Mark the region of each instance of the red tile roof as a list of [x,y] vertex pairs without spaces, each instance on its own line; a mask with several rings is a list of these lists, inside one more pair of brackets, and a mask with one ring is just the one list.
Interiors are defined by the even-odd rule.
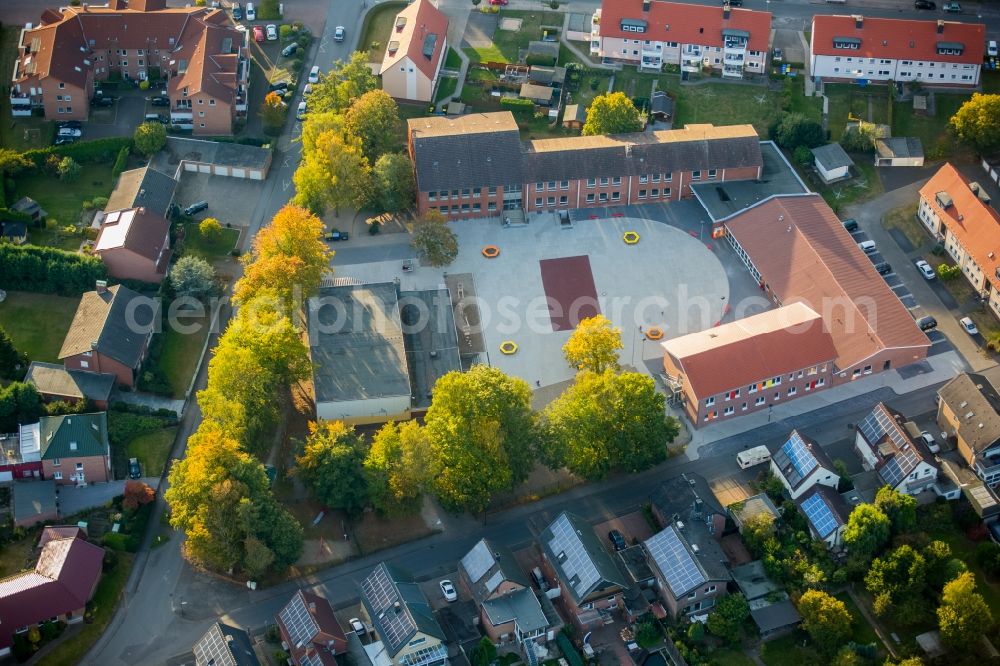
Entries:
[[79,538],[62,538],[48,541],[43,547],[34,571],[27,572],[0,580],[0,649],[12,645],[12,635],[17,628],[37,623],[53,617],[83,608],[92,596],[101,574],[104,549]]
[[[985,48],[985,25],[979,24],[943,21],[943,31],[938,34],[938,21],[877,18],[864,17],[860,30],[853,16],[839,15],[817,15],[813,17],[811,49],[813,53],[823,55],[865,57],[871,58],[982,64]],[[962,55],[938,55],[937,47],[938,42],[960,42],[965,47]],[[835,49],[832,44],[835,37],[847,37],[861,39],[859,50]]]
[[[1000,266],[1000,216],[991,205],[984,203],[970,187],[970,182],[950,164],[946,162],[920,190],[921,198],[927,201],[939,218],[984,272],[987,279],[995,285],[997,272]],[[941,192],[947,193],[953,203],[947,208],[943,208],[935,195]]]
[[699,397],[707,397],[776,376],[832,361],[837,355],[830,335],[825,331],[819,314],[801,302],[793,304],[699,332],[682,336],[662,343],[665,352],[675,359],[695,395]]
[[[750,33],[748,50],[766,51],[769,45],[772,13],[739,8],[733,8],[728,19],[723,18],[723,6],[714,6],[668,2],[653,0],[649,13],[642,12],[643,0],[603,0],[601,10],[600,33],[602,37],[637,39],[718,47],[724,46],[722,29],[742,30]],[[648,22],[645,33],[626,32],[621,29],[621,19],[640,19]]]
[[49,541],[67,538],[77,538],[86,539],[86,534],[79,526],[50,526],[43,529],[38,545],[39,548],[43,548]]
[[[300,589],[279,613],[276,618],[283,639],[289,646],[293,662],[299,664],[310,658],[317,658],[325,665],[334,666],[338,663],[334,655],[344,653],[347,648],[347,638],[326,598]],[[298,621],[295,627],[287,627],[283,617],[287,610],[290,617],[300,617],[303,612],[311,617],[313,624]],[[298,633],[309,634],[297,643]]]
[[[448,18],[428,0],[417,0],[403,9],[396,17],[387,43],[398,42],[398,49],[393,55],[387,51],[380,73],[394,66],[405,57],[409,58],[422,72],[428,79],[432,79],[437,71],[439,62],[443,55],[449,23]],[[429,59],[423,55],[425,40],[431,34],[436,35],[433,53]],[[401,19],[405,19],[405,24],[400,31],[396,26]]]
[[834,213],[818,194],[804,196],[783,196],[768,200],[728,220],[726,226],[748,255],[769,288],[784,303],[801,301],[825,315],[825,323],[837,349],[836,366],[841,370],[853,366],[885,349],[928,348],[931,342],[916,325],[914,319],[885,282]]

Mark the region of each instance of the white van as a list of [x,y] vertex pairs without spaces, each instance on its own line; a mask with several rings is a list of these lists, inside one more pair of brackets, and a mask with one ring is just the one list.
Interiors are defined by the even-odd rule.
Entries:
[[866,254],[871,254],[875,253],[877,249],[875,241],[867,240],[862,242],[858,243],[858,247]]
[[737,453],[737,462],[742,469],[746,469],[753,466],[770,461],[771,455],[768,448],[764,444],[750,449]]
[[256,21],[256,13],[254,4],[251,2],[247,2],[246,9],[245,13],[247,21]]

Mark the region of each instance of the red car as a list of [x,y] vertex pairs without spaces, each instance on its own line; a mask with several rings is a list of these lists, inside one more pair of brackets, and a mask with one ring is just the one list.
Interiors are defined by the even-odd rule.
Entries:
[[496,6],[505,6],[508,4],[509,0],[490,0],[490,4]]
[[263,43],[265,40],[265,35],[264,31],[262,27],[258,25],[259,26],[254,26],[253,30],[254,40],[259,43]]

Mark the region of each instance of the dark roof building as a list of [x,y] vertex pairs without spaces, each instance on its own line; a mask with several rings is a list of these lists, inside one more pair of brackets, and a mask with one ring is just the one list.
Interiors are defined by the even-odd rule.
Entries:
[[115,383],[115,375],[67,369],[60,365],[33,361],[29,366],[25,381],[34,384],[39,393],[48,398],[73,401],[84,400],[91,400],[105,407]]
[[762,562],[758,559],[732,568],[731,573],[733,579],[740,591],[749,602],[765,597],[770,594],[781,591],[782,587],[770,579],[767,575]]
[[435,617],[428,601],[417,583],[396,569],[382,562],[361,581],[360,588],[362,604],[381,641],[386,654],[395,664],[401,654],[418,635],[425,638],[416,652],[429,663],[447,656],[447,649],[443,643],[445,634]]
[[814,538],[822,540],[831,548],[838,547],[841,543],[842,534],[849,518],[851,510],[847,503],[835,489],[824,485],[817,485],[796,500],[796,504],[804,515],[806,519]]
[[122,172],[104,210],[108,212],[136,208],[141,208],[165,218],[168,216],[168,209],[173,200],[178,183],[174,178],[149,166]]
[[110,456],[106,411],[101,413],[64,415],[41,418],[39,423],[41,451],[41,458],[45,460],[94,456]]
[[545,558],[550,563],[564,590],[568,592],[573,602],[578,606],[597,596],[607,596],[610,591],[615,591],[628,587],[628,582],[599,540],[591,526],[584,519],[564,511],[539,535],[538,540]]
[[527,576],[520,567],[509,549],[483,538],[460,560],[460,568],[470,584],[472,595],[476,602],[481,603],[494,595],[504,582],[511,583],[516,587],[530,588],[530,583]]
[[246,631],[221,622],[216,622],[209,629],[195,644],[192,649],[195,657],[195,666],[261,666],[254,651],[250,637]]
[[769,637],[791,630],[799,624],[802,619],[794,605],[790,600],[786,599],[778,602],[751,609],[751,616],[757,626],[761,637]]
[[12,490],[12,507],[15,526],[31,527],[40,522],[52,521],[58,518],[58,510],[56,497],[55,482],[51,479],[14,484]]
[[816,162],[828,171],[840,168],[854,166],[853,161],[839,143],[832,143],[810,149]]
[[987,486],[996,486],[1000,481],[1000,393],[985,375],[977,373],[962,373],[938,390],[939,397],[937,423],[955,442],[958,455]]
[[292,662],[295,666],[335,666],[337,662],[336,655],[345,653],[347,649],[347,638],[326,598],[300,589],[279,613],[276,619],[283,641],[287,644]]
[[797,430],[793,430],[784,444],[772,454],[771,469],[782,482],[794,500],[817,483],[834,487],[839,483],[839,477],[834,471],[833,463],[823,449],[814,441],[800,434]]
[[50,541],[54,541],[65,538],[77,538],[85,540],[87,536],[83,529],[78,526],[48,526],[43,528],[41,536],[38,544],[38,548],[43,548]]
[[156,302],[122,285],[116,285],[84,293],[59,354],[60,359],[95,351],[131,368],[137,367],[142,360],[149,335],[148,328],[154,319]]

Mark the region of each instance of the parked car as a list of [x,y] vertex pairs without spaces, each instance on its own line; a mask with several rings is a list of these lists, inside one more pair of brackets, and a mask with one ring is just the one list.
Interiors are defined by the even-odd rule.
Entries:
[[940,452],[940,447],[937,443],[934,437],[930,433],[926,431],[922,431],[920,436],[923,440],[929,449],[932,453],[936,453]]
[[866,240],[861,242],[857,244],[862,251],[867,254],[872,254],[877,251],[877,247],[874,241],[870,240]]
[[312,92],[313,91],[312,84],[307,83],[304,87],[303,92],[303,96],[308,97]]
[[144,122],[158,122],[162,124],[169,124],[169,117],[163,114],[152,113],[144,114]]
[[285,47],[281,52],[282,57],[289,57],[295,54],[298,49],[298,44],[294,42]]
[[728,4],[733,7],[742,7],[743,5],[743,0],[723,0],[723,4]]
[[236,21],[243,20],[243,11],[242,6],[240,2],[234,2],[231,9],[232,14],[232,18]]
[[60,121],[57,125],[60,129],[65,127],[75,129],[82,129],[82,122],[77,120],[72,120],[70,121]]
[[887,275],[892,272],[892,266],[887,262],[880,262],[874,265],[876,270],[880,275]]
[[191,205],[184,209],[184,214],[188,216],[192,216],[198,213],[208,209],[208,203],[205,201],[200,201]]
[[772,62],[783,62],[783,52],[781,48],[774,47],[772,51]]
[[77,128],[69,127],[60,127],[57,133],[57,137],[69,137],[78,138],[82,137],[82,130]]
[[991,57],[996,57],[998,54],[998,43],[994,40],[989,40],[987,46],[987,55]]
[[617,530],[611,530],[607,536],[617,552],[625,549],[627,545],[625,538],[621,532]]
[[457,601],[458,596],[455,588],[450,580],[445,579],[445,580],[440,581],[439,586],[446,601],[451,602]]
[[129,459],[128,471],[128,475],[130,479],[139,479],[141,476],[141,468],[138,459],[133,457]]
[[152,106],[163,107],[169,107],[171,103],[169,97],[157,95],[150,98],[150,102]]
[[290,85],[290,81],[284,80],[283,81],[279,81],[269,84],[269,92],[278,92],[282,91],[287,90]]
[[508,4],[509,0],[490,0],[490,5],[497,6],[505,6]]
[[961,13],[962,9],[960,3],[956,2],[946,2],[942,8],[944,12],[953,13]]
[[342,26],[336,26],[334,34],[334,40],[338,42],[343,42],[345,38],[346,34],[346,29]]
[[341,232],[337,230],[333,230],[325,236],[325,240],[335,242],[341,241],[345,241],[349,240],[349,232]]
[[937,325],[936,319],[932,316],[925,316],[916,320],[916,323],[921,330],[924,331],[935,329]]
[[91,101],[91,105],[95,107],[109,107],[113,106],[115,98],[110,96],[95,96]]
[[254,4],[252,2],[248,2],[246,6],[246,11],[245,13],[247,21],[256,21],[256,12]]
[[278,32],[276,24],[268,24],[265,29],[266,33],[266,37],[268,41],[276,41],[278,38]]
[[359,618],[352,618],[348,621],[351,628],[358,636],[362,636],[366,633],[366,629],[365,625],[361,622]]
[[936,274],[934,270],[925,260],[921,259],[916,261],[915,265],[922,275],[926,280],[932,280],[936,278]]
[[265,40],[265,35],[264,31],[262,27],[258,25],[253,27],[253,34],[255,42],[259,43],[263,43]]
[[858,230],[859,226],[857,221],[851,217],[847,219],[843,220],[843,225],[845,229],[849,232],[854,232]]
[[967,316],[960,319],[959,322],[963,329],[968,334],[972,336],[976,336],[979,332],[977,326],[970,317]]
[[308,110],[307,106],[307,102],[303,100],[299,102],[296,112],[296,120],[303,120],[307,114]]
[[936,10],[936,3],[932,1],[928,0],[915,0],[914,4],[914,8],[918,10]]
[[307,78],[307,82],[313,84],[318,83],[319,79],[320,70],[319,66],[314,65],[311,69]]

